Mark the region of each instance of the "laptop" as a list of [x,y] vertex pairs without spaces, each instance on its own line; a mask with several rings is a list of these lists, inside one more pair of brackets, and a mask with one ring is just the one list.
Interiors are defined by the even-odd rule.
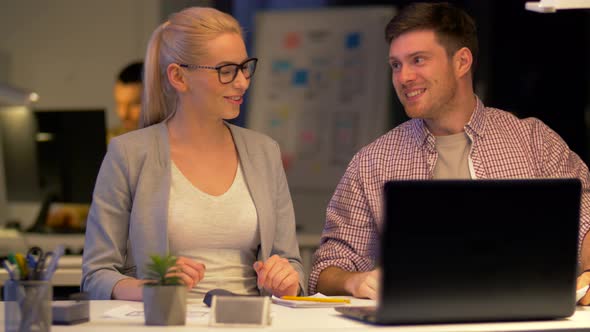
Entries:
[[343,306],[334,309],[347,316],[378,324],[417,324],[556,319],[571,316],[575,309],[575,294],[579,214],[581,195],[581,182],[576,179],[552,179],[512,180],[425,180],[391,181],[384,185],[384,222],[381,243],[379,265],[382,269],[379,299],[376,307],[359,307]]

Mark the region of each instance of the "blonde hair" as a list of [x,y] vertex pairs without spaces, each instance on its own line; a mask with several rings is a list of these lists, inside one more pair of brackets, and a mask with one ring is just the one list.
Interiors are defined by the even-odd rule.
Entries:
[[144,76],[144,88],[139,127],[143,128],[164,121],[176,112],[177,96],[176,92],[168,80],[167,73],[168,64],[175,63],[199,64],[199,60],[206,54],[206,46],[209,41],[224,33],[236,33],[243,37],[242,29],[237,21],[231,16],[216,9],[204,7],[191,7],[171,15],[168,21],[163,23],[153,32],[148,45],[145,61]]

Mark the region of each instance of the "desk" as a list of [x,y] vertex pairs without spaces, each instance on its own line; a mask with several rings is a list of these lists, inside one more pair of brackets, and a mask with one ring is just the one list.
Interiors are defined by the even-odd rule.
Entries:
[[[60,268],[56,270],[56,271],[52,279],[52,284],[59,287],[63,286],[68,287],[80,286],[81,280],[81,268]],[[0,269],[0,287],[8,278],[9,280],[8,273],[5,269]]]
[[[58,268],[52,278],[53,291],[54,299],[67,299],[70,294],[79,292],[79,289],[81,281],[81,272],[82,256],[72,256],[66,255],[61,258],[58,265]],[[8,273],[4,268],[0,268],[0,287],[2,287],[5,281],[9,279]],[[3,296],[3,292],[0,288],[0,301]]]
[[[590,331],[590,307],[578,307],[574,316],[564,320],[527,322],[468,324],[423,325],[395,326],[386,327],[370,325],[345,318],[331,308],[303,309],[294,309],[273,304],[271,308],[273,323],[263,331],[325,331],[329,330],[346,331],[355,331],[372,330],[406,332],[427,332],[440,331],[445,332],[478,331],[531,331],[562,330]],[[103,313],[119,306],[128,305],[143,311],[143,306],[142,302],[120,301],[90,301],[91,321],[87,323],[70,326],[52,326],[52,332],[73,331],[96,331],[123,332],[167,330],[172,331],[201,331],[206,330],[220,332],[224,331],[263,330],[261,329],[209,328],[206,323],[187,322],[186,326],[156,327],[145,326],[143,321],[126,321],[103,317]],[[372,305],[372,301],[366,300],[352,299],[353,305]],[[4,302],[0,302],[0,325],[4,328]],[[200,301],[189,300],[189,304],[194,303],[200,306]]]
[[[84,247],[84,235],[76,234],[46,235],[30,233],[24,235],[25,240],[20,248],[14,248],[9,251],[18,251],[25,252],[28,247],[35,245],[42,247],[46,251],[52,250],[57,244],[63,244],[70,248],[79,251]],[[65,255],[60,261],[60,267],[56,272],[52,281],[54,286],[64,286],[68,287],[80,285],[82,274],[81,268],[82,264],[82,256],[71,256]],[[312,263],[312,258],[315,251],[319,246],[321,234],[299,233],[297,237],[300,249],[302,259],[302,263],[306,277],[310,275]],[[8,273],[2,268],[0,268],[0,286],[8,277]]]
[[[59,287],[63,286],[70,287],[79,287],[81,282],[81,276],[82,256],[68,256],[66,255],[61,258],[59,262],[58,267],[52,279],[52,284]],[[9,278],[8,273],[3,267],[0,271],[0,286]]]

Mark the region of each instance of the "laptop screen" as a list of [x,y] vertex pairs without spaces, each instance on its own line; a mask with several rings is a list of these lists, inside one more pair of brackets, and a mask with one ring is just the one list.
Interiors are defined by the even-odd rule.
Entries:
[[380,265],[383,270],[380,302],[378,307],[377,320],[383,323],[418,323],[538,319],[571,316],[575,307],[575,287],[581,183],[576,179],[537,179],[533,180],[454,180],[392,181],[385,184],[385,222],[382,236]]

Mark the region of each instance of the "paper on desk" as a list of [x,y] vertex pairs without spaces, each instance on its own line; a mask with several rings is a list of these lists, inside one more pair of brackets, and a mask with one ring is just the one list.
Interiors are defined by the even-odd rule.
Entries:
[[[316,302],[306,301],[288,300],[282,299],[273,295],[272,298],[272,302],[276,304],[294,308],[320,308],[342,306],[348,303],[338,302]],[[308,297],[312,298],[330,298],[322,293],[317,293]]]
[[[140,321],[144,321],[144,311],[142,306],[136,307],[129,305],[123,305],[107,311],[102,315],[105,317],[126,320],[134,321],[135,320]],[[209,322],[209,313],[210,309],[202,306],[203,305],[195,305],[187,304],[187,321],[192,322]]]

